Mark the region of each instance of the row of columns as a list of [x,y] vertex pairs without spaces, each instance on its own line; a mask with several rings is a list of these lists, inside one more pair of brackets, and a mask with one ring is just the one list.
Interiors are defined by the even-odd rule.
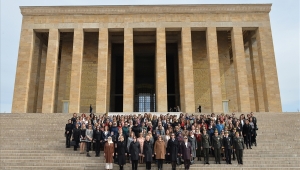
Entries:
[[[260,67],[262,74],[262,81],[265,104],[266,111],[281,111],[280,97],[276,70],[274,54],[271,34],[269,28],[259,27],[257,31],[258,49],[260,57]],[[20,43],[14,95],[13,101],[12,112],[27,113],[27,103],[30,99],[28,93],[34,40],[35,32],[31,29],[22,29]],[[183,27],[181,31],[181,42],[179,45],[179,77],[181,106],[182,112],[195,112],[194,84],[191,31],[191,27]],[[231,32],[236,84],[238,107],[238,111],[250,111],[250,104],[244,48],[243,36],[241,27],[233,27]],[[57,73],[60,34],[58,29],[49,29],[49,35],[43,98],[42,113],[51,113],[54,111],[55,99],[55,85]],[[109,93],[108,83],[109,77],[108,73],[110,68],[109,63],[109,33],[108,28],[99,28],[98,64],[97,79],[96,112],[103,113],[108,111]],[[206,31],[207,49],[207,55],[209,63],[211,106],[212,112],[223,112],[222,101],[221,82],[219,68],[219,62],[217,38],[217,32],[216,27],[208,27]],[[166,62],[166,32],[165,28],[156,28],[156,102],[157,112],[167,112],[167,85]],[[70,97],[69,112],[79,112],[80,108],[80,101],[81,79],[83,54],[84,32],[82,28],[75,28],[74,35],[71,75]],[[132,112],[134,107],[134,64],[133,41],[133,28],[124,28],[124,57],[123,112]]]

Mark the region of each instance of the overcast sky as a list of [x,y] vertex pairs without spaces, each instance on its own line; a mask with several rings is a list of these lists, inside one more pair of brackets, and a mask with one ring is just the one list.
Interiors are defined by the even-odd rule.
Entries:
[[273,3],[270,14],[274,46],[279,82],[283,112],[295,112],[300,110],[300,86],[299,82],[300,78],[299,65],[299,38],[299,0],[217,0],[171,0],[110,0],[108,1],[96,0],[16,0],[1,0],[1,80],[1,90],[0,113],[11,111],[12,100],[15,77],[19,43],[22,18],[20,11],[19,6],[48,6],[81,5],[136,5],[159,4],[219,4],[228,3],[232,4],[243,3]]

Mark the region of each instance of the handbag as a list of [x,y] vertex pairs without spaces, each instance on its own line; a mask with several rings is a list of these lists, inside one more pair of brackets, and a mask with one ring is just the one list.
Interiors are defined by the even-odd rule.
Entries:
[[177,165],[181,165],[182,164],[181,160],[181,156],[178,156],[176,159],[176,161]]
[[75,146],[76,145],[76,141],[71,140],[73,141],[70,142],[70,146]]

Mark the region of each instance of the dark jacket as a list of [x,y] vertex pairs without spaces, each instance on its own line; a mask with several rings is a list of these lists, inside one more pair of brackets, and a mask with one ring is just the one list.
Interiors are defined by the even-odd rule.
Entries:
[[252,133],[252,128],[250,124],[246,125],[248,124],[244,124],[243,126],[242,133],[243,131],[243,135],[250,134]]
[[80,129],[75,127],[73,130],[73,137],[75,141],[79,141],[80,137],[80,131],[81,133]]
[[240,149],[244,149],[244,141],[243,137],[237,137],[235,138],[234,139],[233,144],[233,148],[239,150]]
[[210,148],[211,145],[210,136],[207,134],[203,135],[202,136],[201,143],[201,147],[206,148]]
[[68,133],[71,134],[73,129],[73,124],[71,123],[67,123],[69,124],[66,124],[65,128],[65,133],[68,134],[66,132],[70,132]]
[[177,156],[179,152],[179,145],[180,147],[178,140],[175,139],[174,141],[171,139],[168,140],[167,149],[167,155],[168,153],[170,154],[169,157],[171,162],[175,162],[177,158]]
[[126,163],[126,158],[125,153],[127,153],[127,149],[125,141],[118,141],[117,146],[117,156],[118,164],[121,165],[125,165]]
[[183,142],[180,147],[180,154],[182,154],[182,159],[186,160],[190,160],[192,152],[191,145],[188,141],[187,143],[187,147],[184,142]]
[[94,135],[93,139],[94,137],[94,140],[98,141],[102,140],[102,131],[101,130],[99,131],[95,130],[93,134]]
[[141,153],[140,146],[139,142],[135,141],[137,142],[131,142],[130,146],[129,147],[129,153],[131,156],[131,160],[139,160],[139,154]]
[[231,147],[233,144],[232,138],[228,136],[227,138],[225,137],[224,137],[222,142],[223,144],[224,149],[231,149]]
[[104,132],[102,132],[102,140],[105,140],[103,141],[108,140],[106,139],[110,136],[110,132],[108,130],[108,134],[107,132],[106,136]]
[[152,161],[153,149],[153,145],[150,140],[148,141],[145,140],[144,142],[143,149],[143,155],[145,156],[144,159],[145,162],[150,162]]
[[212,139],[212,147],[214,147],[214,149],[220,149],[222,146],[222,141],[221,136],[213,136]]
[[132,130],[134,133],[137,139],[139,136],[140,131],[141,133],[141,128],[138,126],[134,126],[133,125]]

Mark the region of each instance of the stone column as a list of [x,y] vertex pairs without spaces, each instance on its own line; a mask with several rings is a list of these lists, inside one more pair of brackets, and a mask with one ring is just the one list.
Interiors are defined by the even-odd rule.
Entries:
[[191,28],[189,27],[182,27],[181,36],[182,57],[182,61],[183,79],[183,83],[179,85],[183,85],[184,97],[184,99],[181,95],[181,100],[184,100],[184,110],[180,110],[184,112],[194,113],[196,109],[195,107],[194,90],[194,84],[193,65],[192,51],[191,32]]
[[46,67],[45,75],[44,88],[43,97],[42,112],[45,113],[53,113],[54,109],[55,100],[56,82],[57,72],[58,58],[59,46],[60,34],[58,30],[59,29],[50,29],[49,31],[48,46],[47,52]]
[[156,33],[156,111],[159,112],[164,112],[168,111],[167,98],[167,82],[166,63],[166,41],[165,28],[157,28]]
[[124,28],[124,69],[123,88],[123,112],[133,112],[134,104],[134,64],[133,45],[133,29],[131,28]]
[[222,101],[221,82],[220,75],[219,62],[218,49],[217,36],[216,27],[208,27],[206,33],[207,50],[207,54],[209,65],[210,81],[211,89],[210,87],[211,104],[211,108],[212,112],[223,112]]
[[256,32],[257,38],[258,55],[259,59],[260,67],[264,98],[265,110],[267,112],[282,112],[281,100],[280,96],[278,80],[278,76],[277,74],[275,57],[273,43],[272,34],[270,24],[268,21],[268,26],[264,27],[259,27]]
[[96,105],[96,112],[99,113],[106,113],[108,110],[107,106],[109,93],[107,88],[108,88],[107,84],[111,84],[108,81],[108,72],[110,67],[108,67],[108,29],[106,28],[100,28],[99,30],[99,34],[98,53],[98,60],[97,79],[97,86]]
[[256,107],[256,111],[261,112],[265,112],[264,95],[262,87],[261,75],[259,57],[258,59],[257,43],[256,39],[250,37],[249,40],[249,44],[250,58],[252,70],[252,76],[254,88],[255,103]]
[[74,29],[73,49],[72,59],[70,87],[70,96],[69,101],[70,99],[69,108],[69,112],[72,113],[79,113],[80,111],[80,102],[81,86],[82,66],[83,58],[84,38],[84,32],[82,28],[78,28]]
[[242,27],[233,27],[231,33],[232,47],[233,59],[235,70],[235,75],[237,92],[238,112],[250,112],[250,102],[249,91],[247,75],[247,69],[246,65],[244,48]]
[[31,29],[22,29],[21,31],[19,47],[18,58],[17,68],[16,72],[15,83],[13,98],[12,108],[11,112],[14,113],[25,113],[27,112],[28,100],[29,84],[31,71],[32,59],[34,51],[33,47],[35,43],[35,37],[34,39],[35,34],[33,30]]

